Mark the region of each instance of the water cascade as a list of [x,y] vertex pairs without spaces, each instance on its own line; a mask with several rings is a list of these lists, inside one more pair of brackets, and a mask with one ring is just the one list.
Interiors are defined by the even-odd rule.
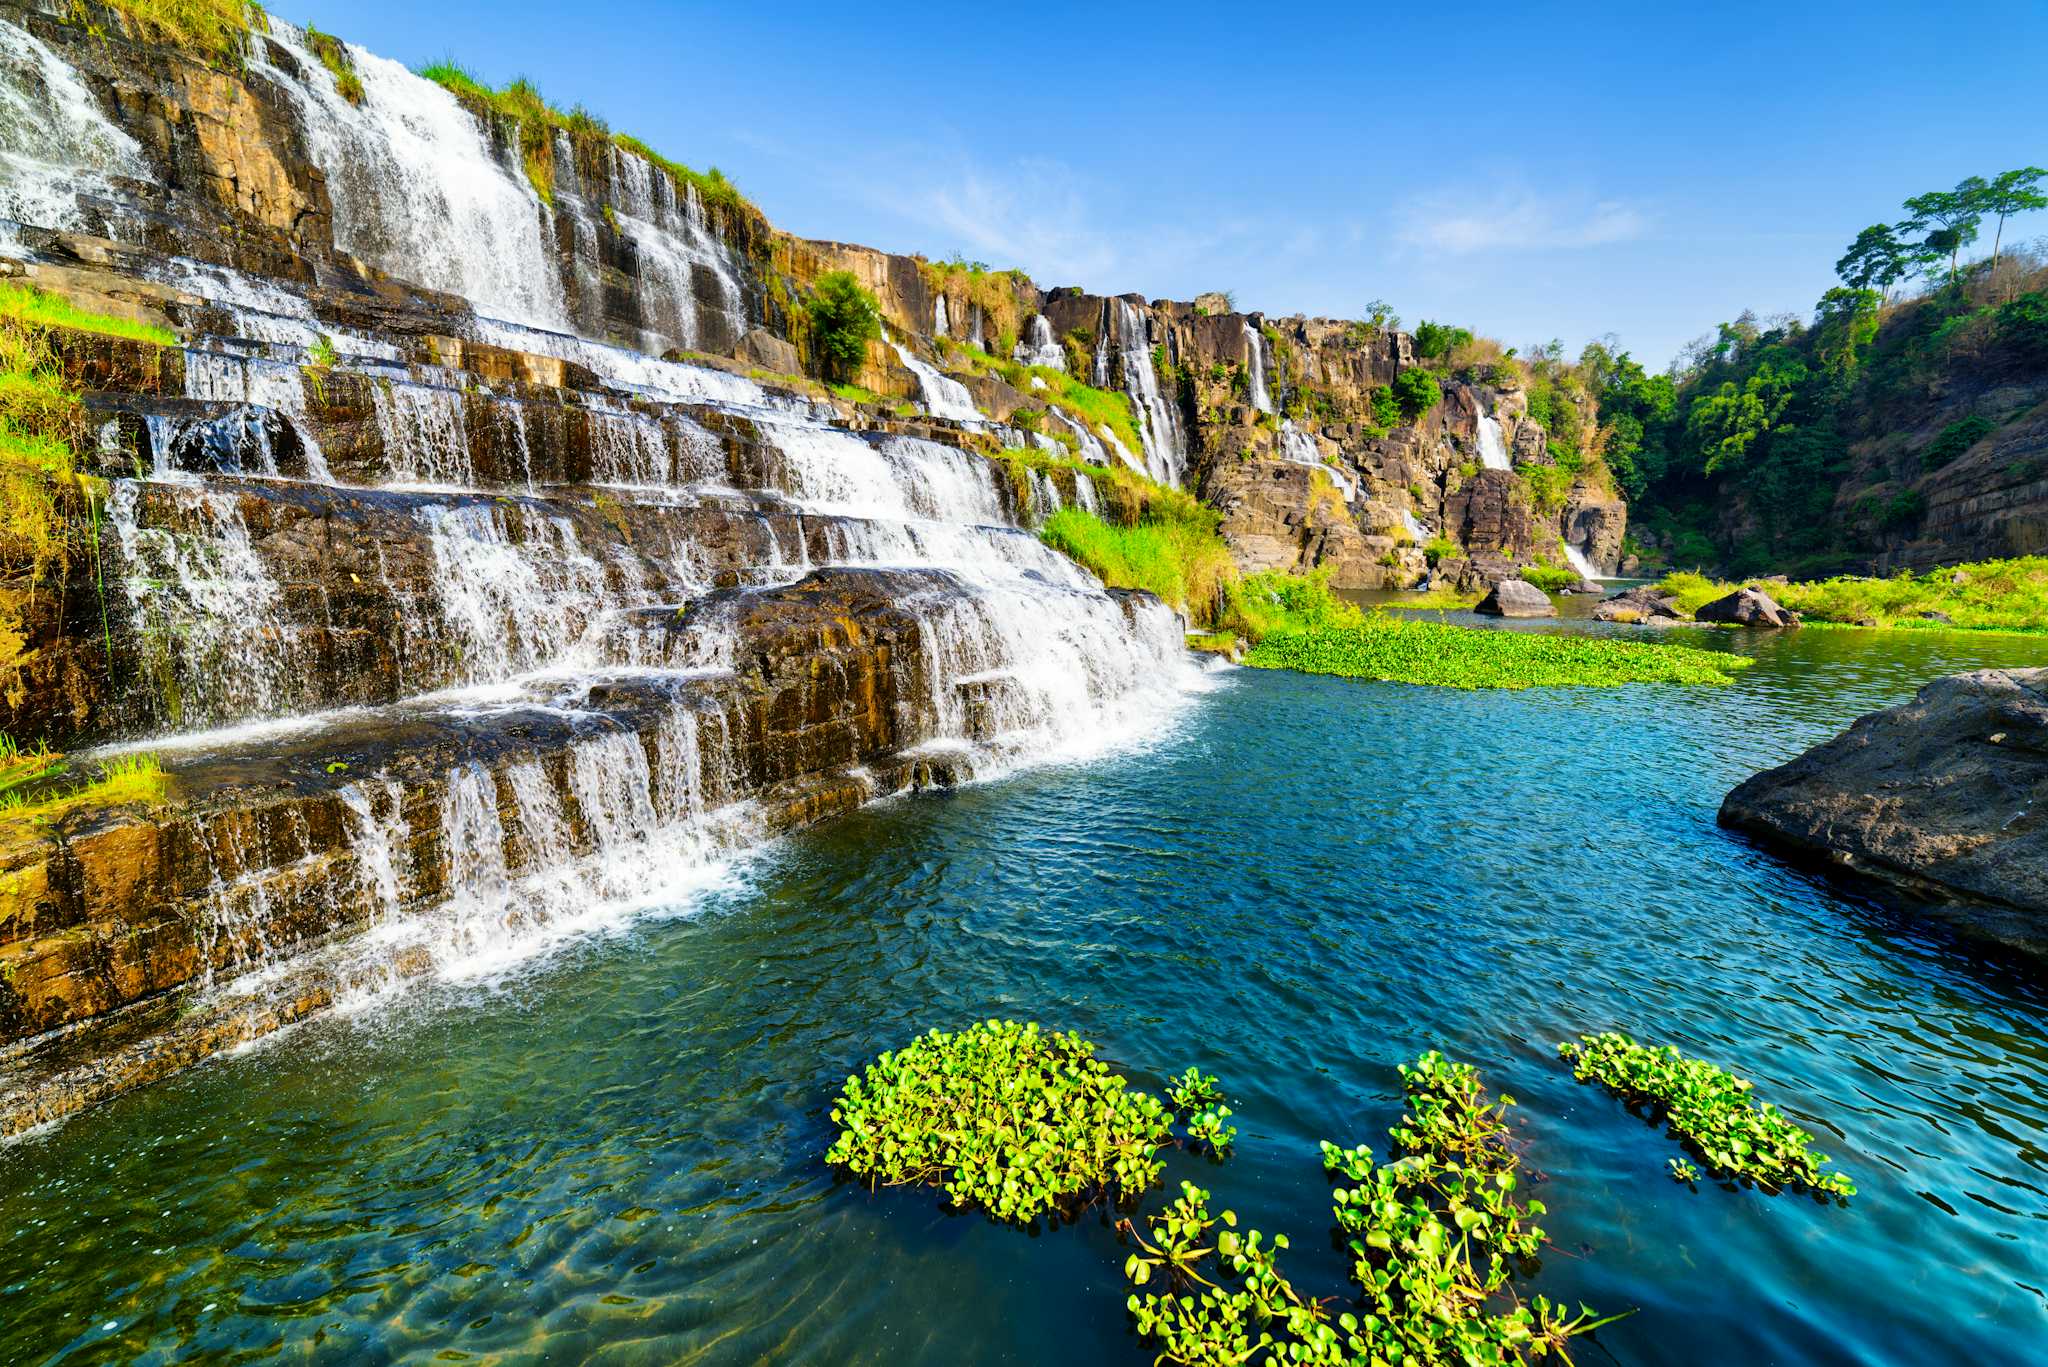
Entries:
[[1313,467],[1321,470],[1342,489],[1347,501],[1355,499],[1358,491],[1356,479],[1333,463],[1326,461],[1314,437],[1301,429],[1290,419],[1283,419],[1279,432],[1279,447],[1283,458],[1292,463]]
[[928,363],[922,360],[901,343],[892,340],[891,344],[903,365],[917,377],[922,403],[933,417],[971,423],[979,422],[983,419],[965,386],[940,372]]
[[1099,388],[1111,387],[1113,369],[1120,373],[1124,390],[1131,397],[1138,421],[1146,474],[1163,483],[1178,485],[1187,463],[1186,441],[1177,407],[1161,392],[1145,319],[1127,299],[1115,298],[1105,302],[1104,337],[1096,352],[1094,384]]
[[1566,541],[1563,547],[1568,564],[1584,580],[1590,582],[1605,578],[1584,551]]
[[1271,413],[1275,411],[1266,383],[1265,340],[1261,331],[1247,321],[1244,327],[1246,340],[1249,399],[1254,408],[1261,413]]
[[1021,364],[1065,371],[1066,367],[1066,354],[1053,332],[1050,321],[1042,314],[1035,314],[1027,323],[1024,335],[1013,348],[1013,359]]
[[1477,437],[1482,465],[1486,469],[1511,470],[1512,464],[1502,438],[1502,430],[1498,421],[1482,411],[1477,417]]

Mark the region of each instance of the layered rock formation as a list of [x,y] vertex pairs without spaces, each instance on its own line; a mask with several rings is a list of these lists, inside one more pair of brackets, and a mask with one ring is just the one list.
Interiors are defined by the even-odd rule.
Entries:
[[[915,365],[928,340],[874,348],[869,378],[921,403],[850,404],[762,364],[806,354],[791,293],[845,253],[783,240],[743,206],[704,204],[690,184],[626,148],[557,143],[550,203],[539,197],[507,128],[359,49],[363,103],[344,102],[298,32],[274,21],[233,70],[129,39],[113,13],[0,4],[0,82],[35,119],[0,125],[0,272],[96,311],[172,330],[176,346],[48,328],[51,366],[85,402],[62,572],[13,569],[24,605],[0,731],[67,750],[71,771],[31,784],[25,814],[0,823],[0,1135],[46,1121],[348,995],[526,950],[685,883],[748,844],[881,795],[984,774],[1145,729],[1197,679],[1177,616],[1149,595],[1110,593],[1032,534],[1034,519],[1095,492],[1085,477],[1014,476],[990,456],[1033,439],[968,408]],[[73,783],[140,753],[162,766],[161,795],[117,804],[69,796]]]
[[1728,794],[1719,820],[1793,852],[1904,884],[1915,891],[1984,904],[1960,909],[1956,918],[1977,929],[2037,951],[2048,951],[2048,698],[2048,670],[1985,671],[1942,677],[1924,687],[1912,702],[1858,719],[1848,731],[1782,766],[1749,779]]

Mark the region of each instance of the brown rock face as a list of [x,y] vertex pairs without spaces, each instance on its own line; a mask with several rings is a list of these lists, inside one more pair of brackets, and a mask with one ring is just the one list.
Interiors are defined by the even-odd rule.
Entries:
[[1719,813],[1720,824],[1756,834],[1771,843],[1860,871],[1904,882],[1913,889],[2003,905],[2003,909],[1967,907],[1954,911],[1952,918],[2041,952],[2048,952],[2048,669],[1976,672],[1943,677],[1925,686],[1911,703],[1859,718],[1848,731],[1784,765],[1746,780],[1729,794]]
[[1677,605],[1677,600],[1648,585],[1641,585],[1610,597],[1593,607],[1593,620],[1651,625],[1667,625],[1685,620]]

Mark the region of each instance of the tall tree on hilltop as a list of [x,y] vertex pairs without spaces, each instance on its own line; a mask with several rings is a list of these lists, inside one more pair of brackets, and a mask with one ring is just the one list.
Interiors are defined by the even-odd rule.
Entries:
[[1890,289],[1909,272],[1910,250],[1889,224],[1875,224],[1863,230],[1834,266],[1838,276],[1850,289],[1879,291],[1884,301],[1888,302]]
[[2001,173],[1990,182],[1983,196],[1984,212],[1997,217],[1992,264],[1995,269],[1999,259],[2003,226],[2006,217],[2048,208],[2048,194],[2043,194],[2036,188],[2048,172],[2041,167],[2024,167]]
[[1960,181],[1953,191],[1931,192],[1907,199],[1903,206],[1912,216],[1899,226],[1903,231],[1925,233],[1916,257],[1921,264],[1932,264],[1947,255],[1949,280],[1953,282],[1957,275],[1960,249],[1976,239],[1980,222],[1986,210],[1990,187],[1982,177],[1972,176]]

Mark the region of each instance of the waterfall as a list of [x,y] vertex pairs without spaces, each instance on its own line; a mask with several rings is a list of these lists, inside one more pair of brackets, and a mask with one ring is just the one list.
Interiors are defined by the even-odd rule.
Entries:
[[1513,466],[1502,439],[1502,430],[1498,421],[1482,411],[1477,417],[1477,438],[1483,468],[1508,471]]
[[110,176],[142,178],[148,173],[137,142],[106,118],[88,87],[54,51],[15,23],[0,20],[0,216],[22,224],[71,230],[89,227],[80,199],[111,194]]
[[941,292],[935,296],[933,318],[933,337],[950,337],[950,327],[947,297]]
[[1580,548],[1567,541],[1562,545],[1569,566],[1585,581],[1591,582],[1606,578]]
[[918,358],[902,344],[892,340],[891,345],[903,363],[917,378],[921,397],[926,409],[933,417],[960,422],[977,423],[984,421],[967,388]]
[[[650,903],[676,910],[742,852],[799,818],[902,786],[986,777],[1158,735],[1207,677],[1186,659],[1182,621],[1157,601],[1115,593],[1028,531],[1000,468],[978,449],[847,424],[829,401],[574,333],[602,280],[592,265],[606,206],[642,288],[621,335],[650,349],[741,328],[751,281],[690,190],[623,151],[579,164],[560,146],[554,208],[542,204],[510,151],[446,92],[361,49],[350,49],[366,98],[348,105],[297,29],[276,21],[245,69],[326,181],[338,249],[393,282],[365,292],[339,257],[257,276],[267,252],[237,254],[237,269],[150,249],[40,261],[189,291],[184,381],[198,414],[150,395],[96,394],[116,441],[147,429],[153,474],[114,480],[108,506],[109,659],[125,695],[108,735],[163,756],[197,881],[166,894],[222,971],[316,951],[339,982],[383,990],[420,958],[451,977],[494,975],[569,935],[601,932]],[[77,203],[149,168],[55,51],[0,20],[0,209],[98,228]],[[1119,300],[1113,337],[1144,449],[1052,409],[1085,457],[1177,477],[1186,456],[1177,413],[1158,389],[1141,314]],[[932,416],[991,433],[966,387],[917,357],[897,344]],[[149,202],[169,228],[234,213],[186,186],[154,185]],[[1033,473],[1034,512],[1101,506],[1093,481]],[[1066,365],[1047,318],[1026,326],[1034,364]],[[252,994],[283,974],[240,978]]]
[[1275,411],[1266,383],[1265,342],[1262,332],[1247,321],[1244,325],[1248,358],[1248,384],[1250,401],[1255,409],[1262,413],[1271,413]]
[[1041,366],[1062,371],[1066,370],[1066,353],[1054,334],[1049,320],[1042,314],[1034,314],[1027,324],[1024,337],[1019,340],[1013,350],[1013,359],[1019,363],[1030,366]]
[[[219,402],[246,404],[274,410],[293,419],[305,456],[307,478],[325,484],[334,480],[308,422],[304,374],[297,365],[188,347],[185,352],[186,397]],[[278,473],[274,460],[266,473]]]
[[1111,354],[1120,360],[1125,392],[1131,397],[1138,422],[1146,474],[1163,483],[1178,486],[1186,463],[1185,440],[1178,410],[1161,392],[1144,317],[1126,300],[1116,297],[1105,302],[1107,333],[1096,353],[1096,387],[1109,386]]
[[1323,470],[1343,491],[1348,502],[1357,496],[1357,481],[1349,474],[1323,458],[1320,448],[1313,436],[1303,431],[1290,419],[1283,419],[1279,433],[1279,446],[1283,458],[1292,463],[1310,466]]
[[251,66],[280,87],[297,108],[311,158],[324,175],[333,206],[336,246],[403,280],[460,295],[480,308],[517,321],[567,331],[570,322],[546,224],[550,214],[520,170],[497,157],[476,119],[447,91],[398,64],[352,45],[348,49],[365,92],[361,104],[347,102],[295,27],[273,18],[268,37],[294,58],[295,72],[266,62],[264,42],[252,45]]
[[1412,510],[1404,507],[1400,514],[1403,527],[1418,546],[1428,541],[1428,532],[1418,520]]

